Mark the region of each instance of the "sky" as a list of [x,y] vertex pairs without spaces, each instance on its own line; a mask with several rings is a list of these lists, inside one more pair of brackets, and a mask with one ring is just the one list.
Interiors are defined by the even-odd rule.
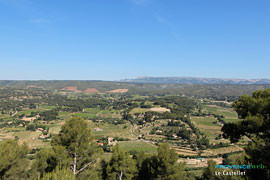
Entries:
[[242,78],[246,79],[265,78],[270,78],[270,0],[265,0],[0,0],[0,80],[117,80],[142,76],[165,77],[201,77],[224,78]]

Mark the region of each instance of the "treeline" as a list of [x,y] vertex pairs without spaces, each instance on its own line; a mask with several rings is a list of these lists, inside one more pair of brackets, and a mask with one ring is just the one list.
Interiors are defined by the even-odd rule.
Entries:
[[63,110],[65,110],[69,111],[71,109],[67,109],[70,108],[74,109],[72,110],[73,112],[80,111],[82,112],[84,108],[95,108],[104,109],[109,105],[109,101],[104,99],[97,98],[81,99],[80,98],[74,99],[70,99],[66,96],[57,95],[51,96],[46,100],[49,106],[58,106],[63,107]]
[[170,109],[172,113],[176,112],[183,115],[188,114],[193,110],[197,103],[192,99],[184,97],[176,96],[167,96],[169,97],[158,98],[150,100],[154,102],[154,105],[159,105],[162,107],[164,107]]

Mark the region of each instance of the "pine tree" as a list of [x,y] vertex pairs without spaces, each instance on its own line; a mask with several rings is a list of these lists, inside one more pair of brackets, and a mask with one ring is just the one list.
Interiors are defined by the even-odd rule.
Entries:
[[50,148],[45,148],[40,150],[35,156],[35,160],[32,165],[32,167],[30,171],[30,175],[32,179],[34,179],[38,176],[42,178],[44,174],[51,172],[58,166],[58,168],[66,167],[68,166],[70,162],[66,152],[65,153],[65,148],[61,146],[56,146],[58,147]]
[[157,179],[177,180],[178,179],[187,179],[186,176],[184,169],[184,165],[177,162],[178,158],[178,156],[174,149],[170,149],[169,145],[167,143],[163,143],[158,146],[158,153],[157,158],[158,164],[157,175]]
[[10,180],[27,179],[27,171],[29,163],[29,161],[27,157],[28,148],[26,144],[19,145],[17,141],[15,140],[7,140],[9,141],[2,142],[0,146],[0,179],[3,180]]
[[178,158],[178,156],[174,149],[170,149],[169,145],[167,143],[163,143],[158,145],[158,154],[151,157],[146,157],[144,160],[141,164],[141,166],[139,162],[139,167],[140,167],[137,180],[138,179],[161,180],[161,179],[172,180],[183,180],[192,178],[187,176],[189,175],[184,171],[184,164],[180,163],[177,162]]
[[61,168],[58,166],[54,171],[46,174],[41,180],[76,180],[75,176],[74,175],[69,169],[65,168]]
[[[250,96],[244,95],[238,100],[234,102],[233,106],[236,111],[238,115],[242,120],[236,123],[229,123],[224,125],[222,129],[225,138],[229,138],[233,142],[237,142],[241,137],[245,136],[249,138],[251,142],[249,144],[245,149],[247,155],[245,158],[245,164],[252,164],[257,165],[261,164],[266,167],[270,167],[270,88],[265,90],[260,90],[256,91]],[[250,170],[247,174],[252,178],[263,179],[270,179],[270,170],[265,168],[266,169],[254,169]]]
[[79,117],[74,117],[66,121],[66,123],[62,126],[61,130],[58,135],[53,137],[52,141],[52,145],[53,149],[62,149],[58,147],[64,147],[64,148],[67,154],[67,155],[71,160],[70,164],[72,165],[71,168],[74,175],[78,175],[80,173],[84,171],[96,162],[97,158],[95,155],[101,153],[102,151],[93,141],[90,128],[88,128],[88,126],[87,122],[83,119]]
[[107,179],[112,180],[131,180],[134,176],[136,172],[136,164],[134,160],[132,159],[128,153],[120,149],[118,143],[113,149],[113,154],[110,161],[109,162],[106,171],[107,175]]

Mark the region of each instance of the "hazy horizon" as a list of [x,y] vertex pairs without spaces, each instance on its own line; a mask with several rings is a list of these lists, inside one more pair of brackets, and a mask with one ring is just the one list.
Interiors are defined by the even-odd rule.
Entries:
[[129,78],[124,78],[113,80],[95,79],[0,79],[0,81],[108,81],[110,82],[128,80],[134,80],[144,78],[186,78],[203,79],[215,79],[232,80],[264,80],[262,79],[270,80],[270,78],[235,78],[225,78],[207,77],[200,77],[182,76],[162,76],[164,77],[158,76],[137,76],[139,77]]

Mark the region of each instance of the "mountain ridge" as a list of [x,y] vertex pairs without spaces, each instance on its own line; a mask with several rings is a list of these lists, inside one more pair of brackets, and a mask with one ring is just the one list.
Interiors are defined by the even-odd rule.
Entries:
[[270,84],[270,79],[263,78],[259,79],[250,79],[230,78],[212,78],[192,77],[155,77],[141,76],[134,79],[124,79],[119,81],[123,82],[142,83],[147,83],[166,84]]

